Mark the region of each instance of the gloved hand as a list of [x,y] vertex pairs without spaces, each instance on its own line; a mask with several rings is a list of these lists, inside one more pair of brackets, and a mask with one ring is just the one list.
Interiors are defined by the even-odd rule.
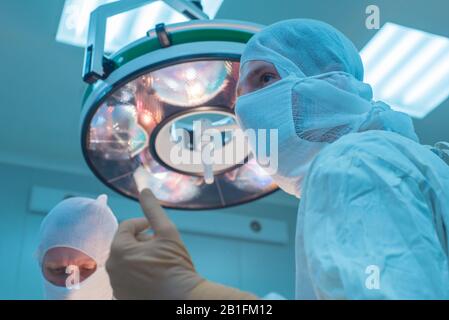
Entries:
[[[121,223],[113,241],[109,258],[106,264],[106,268],[109,275],[115,299],[221,299],[258,299],[254,295],[218,284],[207,281],[197,274],[190,257],[175,226],[167,216],[150,190],[144,189],[140,195],[140,203],[147,218],[131,219]],[[144,233],[148,228],[152,228],[153,234]]]

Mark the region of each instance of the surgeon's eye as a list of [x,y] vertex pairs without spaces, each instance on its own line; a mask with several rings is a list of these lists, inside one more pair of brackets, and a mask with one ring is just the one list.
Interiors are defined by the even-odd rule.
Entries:
[[272,83],[277,79],[276,75],[275,75],[271,73],[264,73],[264,74],[260,76],[260,82],[263,87],[268,85]]
[[58,267],[54,268],[48,268],[49,272],[54,275],[56,276],[63,275],[66,273],[66,267]]

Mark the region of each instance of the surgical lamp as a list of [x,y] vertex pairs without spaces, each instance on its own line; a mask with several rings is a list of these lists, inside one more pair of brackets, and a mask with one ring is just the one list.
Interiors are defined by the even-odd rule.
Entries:
[[237,128],[234,110],[236,85],[238,80],[239,60],[246,42],[261,26],[248,22],[225,20],[210,20],[202,11],[198,1],[164,0],[169,6],[187,16],[191,21],[169,25],[158,24],[143,37],[109,56],[105,56],[104,47],[107,18],[139,7],[154,1],[142,0],[113,2],[99,7],[91,13],[82,79],[89,84],[83,102],[81,122],[81,144],[84,157],[92,172],[106,185],[121,194],[137,200],[139,189],[146,187],[151,189],[163,206],[178,209],[203,209],[222,208],[251,201],[278,190],[272,179],[259,166],[250,152],[244,152],[231,162],[219,163],[189,163],[173,161],[172,151],[179,141],[175,130],[181,129],[188,134],[181,151],[193,158],[197,157],[199,152],[194,142],[203,141],[195,135],[195,123],[203,124],[203,130],[212,128],[219,131],[221,140],[218,146],[223,153],[231,152],[233,135]]

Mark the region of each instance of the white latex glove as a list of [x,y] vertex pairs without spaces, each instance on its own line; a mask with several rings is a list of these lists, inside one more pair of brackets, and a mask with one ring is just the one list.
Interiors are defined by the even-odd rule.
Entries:
[[[175,226],[167,216],[150,189],[144,189],[140,195],[140,203],[147,218],[131,219],[121,223],[112,244],[110,256],[106,264],[114,294],[117,299],[258,299],[254,295],[208,281],[199,276],[195,270],[189,254],[186,249]],[[155,234],[143,233],[150,227]]]

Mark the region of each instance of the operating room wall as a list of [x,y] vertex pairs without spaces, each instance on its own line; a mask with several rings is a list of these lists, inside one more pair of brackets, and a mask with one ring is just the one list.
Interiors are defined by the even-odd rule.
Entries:
[[[3,163],[0,167],[0,202],[2,206],[0,229],[0,299],[43,299],[41,272],[33,255],[38,243],[38,230],[45,213],[32,211],[30,207],[33,188],[42,187],[57,190],[67,190],[95,195],[106,192],[110,198],[119,199],[122,206],[112,208],[120,219],[142,215],[136,203],[119,196],[101,185],[93,176]],[[215,235],[213,230],[208,234],[192,232],[183,232],[182,236],[191,254],[196,267],[200,274],[209,279],[250,291],[262,296],[273,291],[281,294],[288,298],[294,298],[294,235],[296,208],[290,205],[278,205],[262,200],[246,205],[208,212],[170,212],[171,215],[177,214],[181,216],[190,215],[198,220],[204,214],[213,216],[217,212],[234,229],[233,222],[239,217],[246,216],[256,220],[261,219],[283,222],[287,227],[287,241],[283,243],[256,241],[228,236],[224,233]],[[216,227],[211,225],[202,227],[213,229]]]

